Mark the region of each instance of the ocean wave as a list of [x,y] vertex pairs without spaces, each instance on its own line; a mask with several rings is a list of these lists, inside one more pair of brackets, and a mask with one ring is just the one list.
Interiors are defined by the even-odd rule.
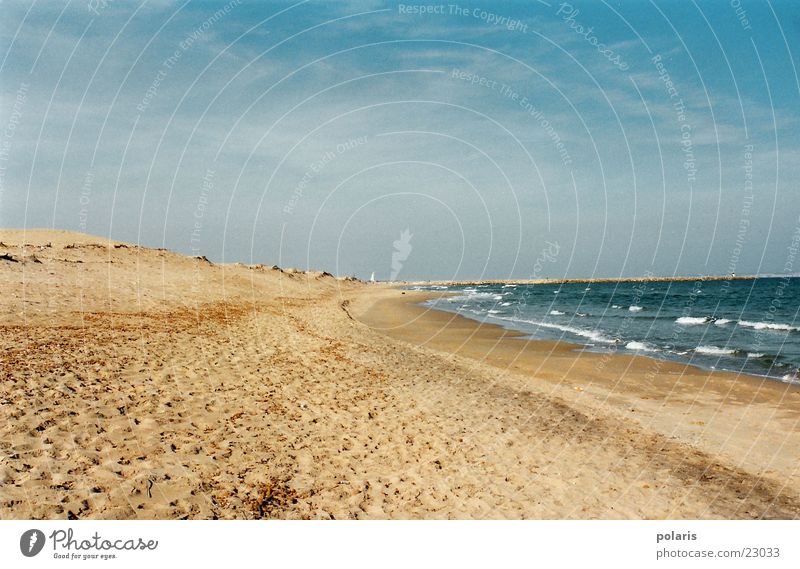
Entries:
[[471,290],[466,289],[463,291],[469,293],[467,294],[450,297],[449,296],[447,300],[450,302],[458,302],[471,300],[488,299],[498,300],[502,298],[501,296],[494,293],[486,292],[478,292],[473,289]]
[[623,308],[619,305],[612,305],[612,309],[620,309]]
[[608,344],[617,344],[618,340],[610,338],[595,330],[587,330],[571,326],[537,321],[522,319],[512,317],[505,320],[525,323],[540,327],[559,330],[565,332],[601,343]]
[[703,345],[704,346],[699,346],[693,349],[697,353],[707,355],[732,355],[736,353],[735,349],[724,348],[720,348],[715,346]]
[[786,324],[765,322],[740,321],[724,318],[716,318],[707,316],[703,317],[695,317],[686,316],[675,319],[676,324],[685,325],[699,325],[712,323],[718,326],[725,326],[729,324],[737,324],[742,327],[751,328],[758,330],[787,331],[800,331],[800,327],[797,327]]
[[548,313],[551,315],[558,316],[565,315],[565,313],[561,311],[557,310],[552,310]]
[[684,317],[680,317],[675,320],[676,324],[687,325],[696,325],[709,323],[712,319],[709,317],[690,317],[686,316]]
[[480,300],[493,300],[501,297],[495,293],[491,292],[478,292],[470,294],[470,298]]
[[764,322],[739,321],[738,323],[740,326],[752,328],[758,330],[785,331],[800,331],[800,328],[785,324]]
[[661,351],[656,348],[641,342],[631,341],[626,344],[625,348],[630,350],[639,351],[654,352]]
[[643,307],[635,305],[631,305],[628,309],[629,311],[634,312],[642,311],[643,309]]
[[501,306],[509,306],[513,303],[509,302],[505,302],[501,303]]
[[792,384],[800,385],[800,371],[795,371],[795,372],[787,374],[781,377],[781,381]]
[[765,353],[752,352],[748,352],[747,354],[747,358],[752,359],[756,359],[760,358],[765,357]]

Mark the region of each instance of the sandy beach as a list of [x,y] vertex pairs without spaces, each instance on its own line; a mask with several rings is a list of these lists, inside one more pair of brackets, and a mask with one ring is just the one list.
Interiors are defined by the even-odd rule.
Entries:
[[225,264],[69,232],[46,230],[0,230],[0,325],[2,332],[0,403],[0,513],[3,519],[124,519],[633,518],[796,519],[800,517],[800,388],[779,382],[710,371],[637,356],[591,353],[569,344],[526,340],[519,334],[419,306],[430,294],[336,278],[326,273],[237,264]]

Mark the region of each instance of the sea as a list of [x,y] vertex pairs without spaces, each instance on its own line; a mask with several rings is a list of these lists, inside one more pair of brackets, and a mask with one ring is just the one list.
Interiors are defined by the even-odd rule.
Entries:
[[626,281],[558,284],[486,284],[455,286],[414,286],[409,288],[447,293],[426,302],[427,306],[521,332],[533,339],[560,340],[581,345],[588,350],[635,354],[687,363],[706,369],[726,370],[800,385],[800,277],[774,277],[748,280],[649,281],[643,282]]

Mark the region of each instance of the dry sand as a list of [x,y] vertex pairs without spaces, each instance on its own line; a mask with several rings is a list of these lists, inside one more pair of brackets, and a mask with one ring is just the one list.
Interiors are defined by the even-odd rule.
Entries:
[[0,515],[4,518],[125,518],[800,518],[800,390],[794,387],[627,356],[590,354],[562,344],[526,341],[500,329],[417,307],[423,296],[386,287],[339,280],[322,273],[291,272],[259,266],[225,265],[68,232],[0,230],[0,327],[3,336],[0,357]]

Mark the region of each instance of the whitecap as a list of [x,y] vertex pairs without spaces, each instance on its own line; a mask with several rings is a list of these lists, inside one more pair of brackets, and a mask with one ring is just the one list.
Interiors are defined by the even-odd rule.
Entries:
[[747,353],[747,358],[755,359],[764,357],[765,355],[764,353],[750,352]]
[[760,322],[740,321],[738,325],[751,328],[758,330],[785,331],[800,331],[800,328],[784,324],[778,323]]
[[626,344],[626,349],[637,351],[655,352],[659,350],[642,342],[631,341]]
[[587,330],[571,326],[528,320],[511,317],[505,319],[510,321],[521,322],[541,327],[559,330],[563,332],[567,332],[581,337],[588,338],[597,342],[608,344],[614,344],[618,343],[618,340],[610,338],[595,330]]
[[557,310],[551,310],[549,314],[554,316],[558,316],[565,315],[565,313],[561,311]]
[[470,294],[448,297],[447,301],[451,302],[455,302],[475,300],[484,299],[491,299],[496,300],[502,298],[494,293],[469,291],[464,290]]
[[710,322],[710,318],[706,317],[695,317],[683,316],[685,317],[680,317],[675,320],[676,324],[687,325],[695,325],[704,324]]
[[694,352],[706,355],[714,355],[718,356],[725,355],[732,355],[736,353],[736,350],[727,348],[721,348],[713,346],[704,345],[694,348]]
[[784,382],[792,384],[800,384],[800,375],[797,371],[793,373],[786,374],[780,379]]
[[643,307],[635,305],[631,305],[628,309],[629,311],[634,312],[642,311],[643,309]]
[[723,326],[729,324],[733,322],[733,320],[722,318],[720,318],[716,320],[715,319],[714,324],[718,326]]

